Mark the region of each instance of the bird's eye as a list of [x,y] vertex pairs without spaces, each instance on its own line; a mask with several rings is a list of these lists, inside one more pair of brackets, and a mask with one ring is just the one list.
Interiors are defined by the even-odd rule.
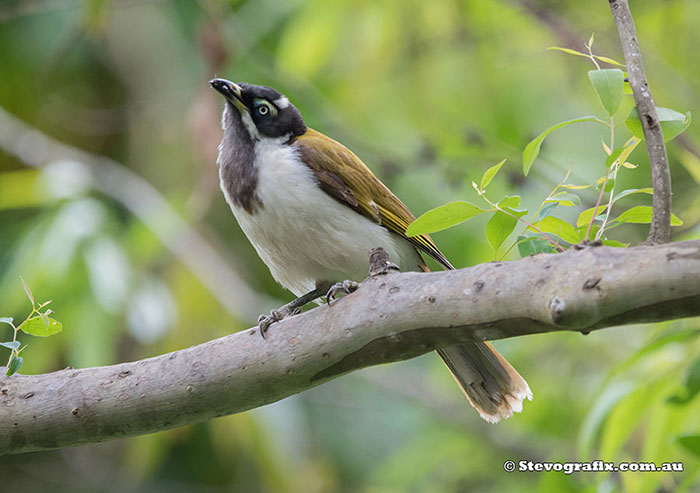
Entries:
[[254,102],[254,109],[257,116],[263,117],[267,117],[271,115],[274,116],[277,112],[276,108],[271,103],[266,100],[257,98]]

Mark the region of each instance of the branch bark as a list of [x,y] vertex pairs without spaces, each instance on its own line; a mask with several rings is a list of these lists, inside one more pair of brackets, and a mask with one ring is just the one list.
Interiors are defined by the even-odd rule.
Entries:
[[650,162],[653,188],[653,216],[649,234],[647,240],[647,244],[656,244],[668,242],[670,238],[671,194],[671,182],[667,154],[662,131],[658,118],[653,98],[645,74],[635,26],[629,7],[628,0],[609,0],[610,7],[619,33],[622,49],[627,67],[629,83],[631,87],[642,125]]
[[425,273],[394,273],[365,280],[359,290],[329,307],[325,305],[271,326],[264,341],[255,328],[190,348],[144,360],[105,367],[63,370],[46,375],[0,377],[0,455],[43,450],[153,432],[247,410],[281,399],[362,367],[411,358],[440,347],[469,340],[498,339],[536,333],[566,330],[583,332],[623,324],[650,322],[700,315],[700,240],[679,243],[622,249],[591,247],[555,255],[538,255],[515,261],[484,264],[456,271]]

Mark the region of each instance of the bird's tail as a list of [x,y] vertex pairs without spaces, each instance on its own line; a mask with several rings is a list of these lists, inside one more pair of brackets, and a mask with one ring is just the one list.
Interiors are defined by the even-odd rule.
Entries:
[[513,412],[522,412],[524,398],[532,399],[532,393],[527,383],[502,355],[500,355],[488,342],[474,342],[441,348],[437,351],[471,404],[486,421],[493,423],[512,416]]

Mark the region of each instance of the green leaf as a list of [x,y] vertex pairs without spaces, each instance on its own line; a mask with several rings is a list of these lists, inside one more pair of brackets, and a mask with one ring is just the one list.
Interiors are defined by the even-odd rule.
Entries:
[[[627,223],[646,224],[651,223],[653,212],[653,208],[650,206],[635,206],[625,211],[614,220],[620,223]],[[683,224],[682,220],[672,213],[670,222],[672,226],[679,226]]]
[[574,244],[578,243],[578,233],[574,227],[561,219],[553,216],[548,216],[535,224],[538,228],[544,232],[553,234],[570,244]]
[[593,55],[597,60],[613,65],[624,67],[624,64],[620,63],[613,59],[608,57],[596,55]]
[[606,161],[606,165],[609,167],[614,164],[615,159],[617,159],[621,165],[630,168],[635,168],[636,166],[626,162],[631,154],[641,141],[641,140],[633,136],[628,139],[622,147],[619,153],[614,158],[613,156],[618,151],[614,151],[611,156],[610,155]]
[[32,293],[30,289],[23,278],[21,277],[20,277],[24,290],[27,296],[33,305],[35,304],[34,298]]
[[519,207],[521,201],[521,197],[516,195],[517,196],[507,196],[502,199],[497,203],[499,207],[504,209],[509,208],[507,209],[515,208]]
[[17,372],[21,366],[23,362],[23,358],[14,354],[13,354],[6,373],[7,376],[10,376]]
[[[579,240],[579,242],[585,241],[586,239],[590,240],[590,239],[595,237],[600,229],[600,226],[595,223],[591,226],[588,237],[586,233],[588,229],[588,224],[582,226],[577,228]],[[596,217],[596,221],[601,221],[605,217],[600,215]],[[610,229],[610,227],[607,228]]]
[[440,231],[456,225],[475,216],[488,211],[481,208],[469,202],[463,201],[454,201],[428,211],[411,223],[407,229],[406,234],[409,237]]
[[562,187],[560,188],[564,188],[572,190],[580,190],[585,189],[590,187],[592,185],[579,185],[569,184],[565,184],[560,186]]
[[644,224],[651,223],[653,214],[653,208],[649,206],[638,206],[628,209],[621,214],[614,220],[623,223],[633,223]]
[[9,342],[4,342],[0,343],[0,346],[2,346],[12,350],[16,350],[20,347],[20,342],[18,341],[13,341]]
[[531,255],[539,253],[554,253],[554,248],[551,243],[540,236],[526,236],[520,235],[518,237],[518,241],[517,245],[520,256],[524,258]]
[[522,217],[528,213],[528,209],[522,209],[511,207],[503,207],[503,210],[508,213],[518,218]]
[[502,212],[498,211],[493,216],[486,225],[486,236],[489,243],[496,252],[498,249],[513,231],[517,223],[517,218],[508,215]]
[[490,183],[494,177],[506,161],[504,158],[502,161],[486,170],[481,179],[480,186],[482,190],[486,188]]
[[685,435],[678,437],[676,441],[678,444],[689,452],[699,457],[700,457],[700,435]]
[[592,70],[588,72],[589,78],[603,106],[610,116],[614,115],[619,107],[621,102],[624,83],[624,73],[619,69],[601,69],[597,70]]
[[627,189],[622,191],[613,198],[613,203],[617,202],[620,199],[626,196],[634,194],[643,193],[653,195],[653,188],[649,187],[648,188],[636,189]]
[[563,52],[569,54],[583,57],[590,58],[590,56],[581,52],[576,51],[572,49],[555,46],[551,46],[546,49],[549,50],[554,50]]
[[548,134],[556,130],[574,123],[590,121],[604,123],[594,116],[585,116],[576,119],[565,121],[550,127],[535,138],[526,146],[523,152],[523,170],[526,177],[532,165],[539,154],[542,143]]
[[563,192],[559,192],[552,196],[546,199],[546,202],[552,202],[559,203],[564,206],[568,206],[581,205],[581,201],[579,196],[573,193],[564,191]]
[[41,318],[42,322],[43,322],[45,327],[48,328],[50,323],[49,314],[49,310],[47,310],[47,311],[43,313],[39,313],[39,315]]
[[11,317],[0,317],[0,323],[4,323],[6,324],[13,325],[13,318]]
[[539,219],[543,219],[553,212],[559,204],[559,202],[554,202],[546,205],[541,209],[537,216]]
[[[691,113],[687,112],[685,115],[670,109],[662,107],[656,107],[657,116],[661,125],[664,137],[664,141],[669,141],[685,131],[691,123]],[[625,122],[625,124],[632,134],[640,139],[644,140],[644,135],[637,107],[633,108]]]
[[615,183],[615,179],[609,177],[607,181],[606,182],[604,177],[601,177],[597,182],[596,187],[599,191],[602,187],[604,182],[605,184],[605,190],[604,190],[606,193],[611,191],[614,187]]
[[34,316],[21,324],[19,328],[27,334],[40,337],[47,337],[58,333],[62,331],[62,324],[54,319],[47,316],[46,322],[41,316]]
[[625,151],[625,147],[621,147],[616,149],[606,158],[605,166],[609,168],[617,161],[621,154]]
[[[592,207],[581,212],[578,217],[576,224],[577,228],[579,228],[590,223],[591,219],[596,208]],[[602,204],[596,209],[599,217],[603,211],[604,212],[605,208]]]

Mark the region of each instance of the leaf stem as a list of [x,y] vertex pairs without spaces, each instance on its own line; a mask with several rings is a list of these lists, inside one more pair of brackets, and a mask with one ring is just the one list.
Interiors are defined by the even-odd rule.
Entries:
[[585,44],[586,48],[587,48],[589,53],[589,57],[596,67],[598,71],[599,69],[600,71],[600,66],[592,52],[592,48],[591,45],[587,44]]
[[[609,200],[607,205],[605,209],[605,216],[602,224],[596,235],[595,240],[600,240],[601,239],[608,221],[611,212],[611,208],[613,203],[614,191],[614,182],[612,188],[611,188]],[[613,176],[613,180],[616,181],[616,176],[620,166],[619,163],[614,164]]]
[[509,216],[514,218],[518,221],[526,225],[526,230],[530,228],[537,232],[541,235],[548,241],[562,252],[567,250],[553,240],[548,236],[539,228],[532,224],[528,221],[499,207],[498,204],[493,203],[485,196],[484,191],[477,188],[477,192],[481,198],[485,200],[490,206],[497,210]]
[[[547,202],[547,200],[553,196],[557,191],[566,181],[570,175],[572,170],[571,162],[569,167],[563,179],[552,189],[548,195],[542,202],[538,208],[531,217],[530,221],[534,221],[534,220],[540,212]],[[501,260],[518,244],[518,240],[515,240],[500,258],[499,260]],[[528,224],[523,230],[521,234],[527,231],[530,226]]]
[[[12,342],[16,342],[18,333],[21,328],[27,321],[33,317],[35,313],[41,315],[39,310],[33,300],[29,299],[32,303],[32,310],[22,323],[16,326],[14,324],[10,324],[13,328],[14,332]],[[8,369],[14,355],[19,355],[19,349],[12,349],[6,366]],[[50,301],[39,306],[39,308],[43,307],[50,303]]]
[[[597,215],[599,207],[601,203],[609,177],[610,169],[606,167],[606,173],[596,202],[595,207],[587,228],[584,240],[588,240],[591,229]],[[610,135],[609,156],[614,150],[614,132],[615,128],[613,116],[610,116],[610,122],[605,122],[610,128],[611,133]],[[596,239],[600,238],[597,234]],[[611,189],[611,198],[613,192]]]
[[[16,349],[11,349],[11,352],[6,366],[8,369],[11,362],[13,357],[17,351]],[[12,325],[13,331],[13,338],[12,342],[16,342],[17,335],[19,328],[20,327],[15,327],[13,323]]]

